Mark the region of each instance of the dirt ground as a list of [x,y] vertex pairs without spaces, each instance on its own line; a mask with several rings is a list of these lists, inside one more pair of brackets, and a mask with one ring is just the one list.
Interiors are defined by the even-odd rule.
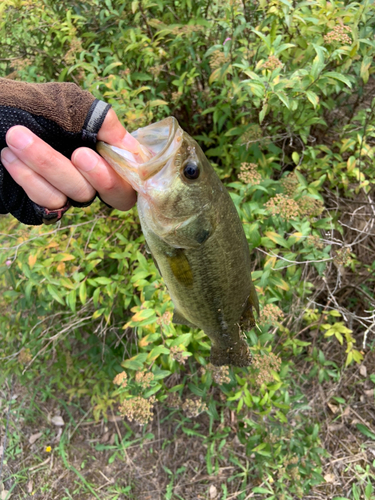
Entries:
[[[237,499],[241,491],[241,480],[234,477],[242,470],[230,457],[235,456],[241,465],[251,460],[236,436],[236,415],[228,411],[223,422],[214,425],[230,427],[231,431],[211,475],[207,474],[207,442],[202,438],[209,433],[209,418],[205,412],[192,421],[184,422],[179,411],[156,405],[154,421],[143,428],[126,422],[122,418],[110,413],[107,421],[93,422],[89,402],[69,403],[60,395],[43,402],[31,390],[13,383],[12,389],[9,385],[2,387],[0,411],[3,425],[0,430],[0,457],[4,456],[2,462],[2,491],[0,498],[19,499],[62,500],[66,498],[83,499],[125,499],[154,500],[175,499],[192,500]],[[375,353],[370,351],[362,364],[350,367],[346,370],[338,383],[319,383],[314,379],[304,387],[310,409],[308,417],[320,424],[321,445],[327,452],[324,460],[324,482],[302,498],[315,500],[347,496],[354,477],[375,477],[375,419],[374,386],[368,375],[375,373]],[[251,492],[258,482],[249,476],[245,499],[267,497]],[[367,437],[358,429],[358,423],[366,427],[370,432]]]

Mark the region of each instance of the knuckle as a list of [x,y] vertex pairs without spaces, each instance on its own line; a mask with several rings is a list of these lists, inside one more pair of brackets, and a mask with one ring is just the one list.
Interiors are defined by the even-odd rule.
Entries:
[[58,160],[57,156],[53,150],[51,150],[47,149],[43,154],[38,154],[33,162],[33,166],[37,167],[38,170],[42,172],[48,171],[52,167],[56,167]]
[[13,179],[27,191],[27,188],[33,186],[35,182],[35,173],[30,169],[26,167],[26,168],[17,169],[17,168],[13,169],[12,174]]
[[82,203],[86,202],[90,200],[94,197],[95,193],[95,191],[91,186],[87,185],[82,185],[76,187],[73,194],[71,198],[78,202]]
[[102,180],[101,187],[101,189],[99,190],[106,192],[111,192],[117,189],[118,185],[115,178],[112,176],[107,176],[106,178]]
[[61,208],[66,204],[67,198],[63,195],[61,194],[60,196],[53,193],[49,193],[48,195],[46,194],[43,199],[43,203],[38,203],[38,204],[47,208],[51,210],[55,210]]

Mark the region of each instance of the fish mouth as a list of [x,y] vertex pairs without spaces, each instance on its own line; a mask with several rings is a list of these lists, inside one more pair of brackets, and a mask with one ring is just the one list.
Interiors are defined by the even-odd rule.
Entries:
[[97,144],[97,150],[102,157],[114,168],[119,175],[132,185],[135,190],[139,191],[143,183],[148,179],[157,174],[178,151],[182,143],[182,139],[183,131],[174,117],[169,117],[165,119],[134,131],[131,135],[152,155],[148,161],[141,163],[136,159],[135,155],[128,151],[108,144],[99,140]]

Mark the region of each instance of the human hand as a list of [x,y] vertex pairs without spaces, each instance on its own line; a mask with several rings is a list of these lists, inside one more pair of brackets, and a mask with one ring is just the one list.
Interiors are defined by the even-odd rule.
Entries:
[[[120,210],[128,210],[135,204],[136,195],[132,187],[113,170],[106,161],[93,150],[83,147],[75,150],[70,160],[55,150],[25,127],[17,125],[9,129],[6,135],[6,140],[8,147],[1,150],[1,161],[17,184],[21,186],[31,200],[43,207],[53,210],[61,208],[66,205],[68,197],[75,201],[83,203],[92,199],[97,191],[102,200],[111,206]],[[98,139],[130,151],[134,153],[138,152],[139,143],[124,129],[112,108],[108,113],[97,136]]]

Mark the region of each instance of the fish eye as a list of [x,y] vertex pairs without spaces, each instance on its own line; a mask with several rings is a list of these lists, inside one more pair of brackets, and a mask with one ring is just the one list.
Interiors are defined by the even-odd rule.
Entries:
[[183,171],[184,176],[188,179],[190,180],[194,180],[198,178],[200,173],[199,166],[195,163],[191,161],[188,161],[185,165]]

